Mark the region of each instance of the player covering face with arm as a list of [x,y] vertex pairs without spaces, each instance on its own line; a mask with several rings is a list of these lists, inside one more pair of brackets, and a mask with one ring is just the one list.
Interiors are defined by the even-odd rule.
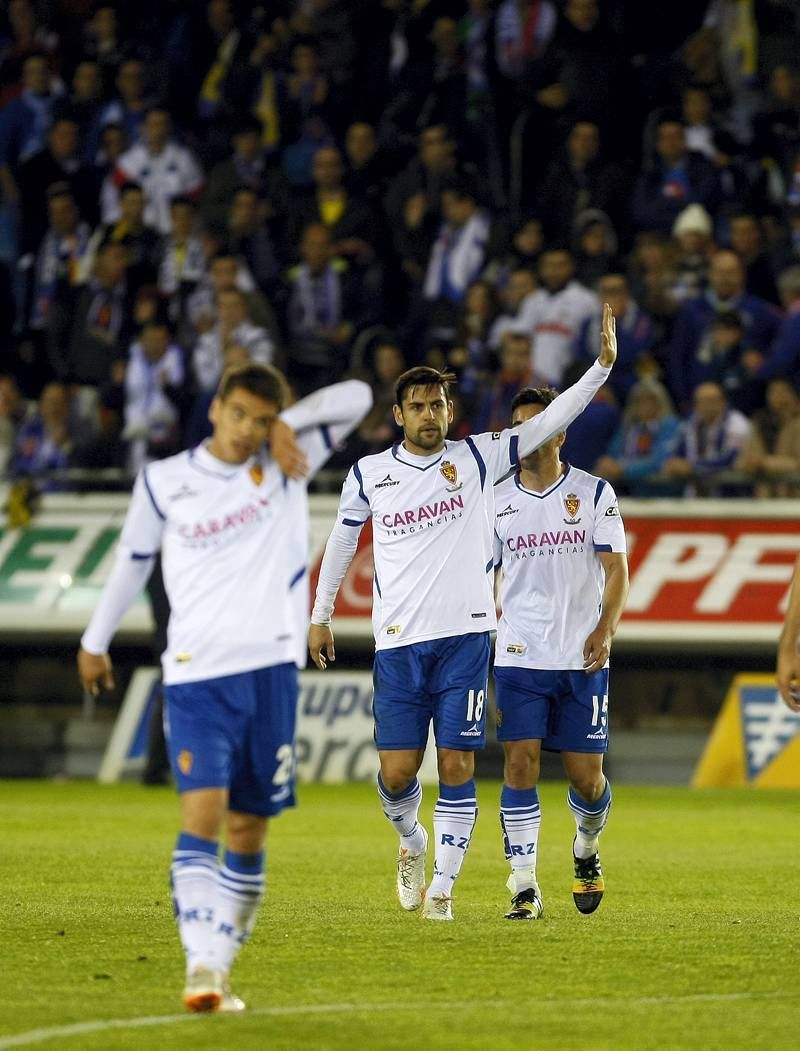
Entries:
[[490,635],[496,624],[492,582],[493,484],[581,413],[605,379],[616,357],[614,318],[606,307],[601,357],[578,383],[553,401],[540,415],[502,433],[474,435],[459,443],[446,440],[452,415],[447,376],[425,368],[410,370],[398,379],[394,412],[404,439],[386,452],[359,460],[344,485],[336,524],[325,548],[309,634],[309,648],[316,665],[323,670],[335,656],[331,619],[335,597],[355,552],[361,527],[369,518],[372,522],[374,563],[373,626],[376,641],[374,710],[380,765],[378,788],[382,808],[400,835],[398,893],[404,909],[418,909],[424,898],[427,833],[416,819],[422,795],[417,776],[432,723],[436,740],[440,790],[434,816],[435,853],[433,881],[428,889],[423,916],[434,919],[451,919],[451,890],[468,845],[477,810],[474,781],[474,750],[483,746]]
[[[113,684],[108,645],[120,621],[145,584],[155,552],[161,550],[164,578],[171,609],[167,649],[162,657],[168,748],[181,800],[181,830],[173,853],[171,875],[176,914],[187,963],[184,1003],[192,1011],[239,1010],[243,1005],[229,990],[228,977],[234,958],[253,927],[264,884],[264,843],[268,819],[294,803],[293,752],[297,689],[298,623],[295,590],[306,569],[308,533],[306,479],[324,463],[335,444],[355,428],[372,405],[368,385],[353,380],[324,389],[283,411],[285,381],[275,369],[250,363],[227,371],[209,410],[214,432],[207,444],[147,466],[138,476],[122,532],[116,561],[81,644],[77,667],[86,690]],[[225,850],[220,864],[217,845],[224,828]]]

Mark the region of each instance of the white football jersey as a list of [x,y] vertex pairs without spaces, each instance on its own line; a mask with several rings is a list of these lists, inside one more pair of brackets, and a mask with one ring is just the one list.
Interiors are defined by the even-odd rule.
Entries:
[[[224,464],[201,446],[147,466],[139,473],[120,538],[118,561],[147,560],[161,549],[164,581],[170,605],[167,648],[162,657],[164,683],[171,684],[222,677],[282,663],[304,664],[308,606],[308,556],[309,534],[307,481],[287,479],[265,449],[242,465]],[[348,381],[318,392],[282,413],[282,418],[297,430],[297,441],[308,458],[311,476],[328,459],[336,443],[352,431],[371,405],[371,391],[361,381]],[[104,653],[124,609],[117,609],[106,587],[81,644],[91,653]],[[332,421],[307,427],[308,419]]]
[[605,577],[597,551],[626,552],[626,539],[615,492],[608,482],[566,464],[562,476],[542,494],[523,488],[518,474],[495,487],[495,567],[502,565],[500,604],[502,612],[498,627],[495,661],[496,666],[576,670],[583,668],[583,643],[597,624],[601,608]]
[[358,527],[371,517],[375,570],[372,618],[377,650],[392,648],[433,639],[492,630],[496,627],[491,530],[494,507],[492,482],[516,464],[516,434],[511,431],[477,435],[462,441],[446,441],[444,450],[431,458],[409,454],[401,444],[382,453],[360,459],[347,475],[340,502],[339,519],[343,524]]

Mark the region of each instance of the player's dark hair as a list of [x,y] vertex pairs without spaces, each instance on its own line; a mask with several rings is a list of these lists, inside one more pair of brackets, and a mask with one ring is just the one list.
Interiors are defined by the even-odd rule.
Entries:
[[271,402],[277,406],[280,411],[288,401],[287,383],[281,372],[274,367],[250,362],[229,367],[223,374],[216,395],[223,402],[236,390],[243,390],[265,401]]
[[545,407],[553,402],[558,395],[558,391],[553,388],[548,386],[542,387],[523,387],[514,397],[511,404],[511,410],[512,416],[517,407],[525,405],[540,405]]
[[450,384],[456,381],[455,373],[449,372],[443,372],[428,366],[416,366],[401,374],[398,378],[395,385],[395,404],[402,408],[402,401],[405,394],[410,388],[420,386],[424,388],[435,386],[441,387],[446,398],[450,397]]

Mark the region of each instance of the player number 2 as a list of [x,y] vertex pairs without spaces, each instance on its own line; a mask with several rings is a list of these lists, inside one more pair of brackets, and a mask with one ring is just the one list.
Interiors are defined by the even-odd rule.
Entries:
[[475,690],[469,690],[467,705],[467,715],[466,717],[468,722],[479,721],[482,717],[484,705],[484,690],[479,690],[476,697]]
[[278,749],[276,753],[276,758],[278,765],[275,773],[273,777],[273,784],[280,786],[285,784],[292,778],[294,759],[293,749],[291,744],[283,744]]
[[592,725],[598,726],[602,723],[605,724],[607,720],[608,699],[608,695],[603,695],[602,700],[602,706],[600,703],[601,698],[597,695],[592,695],[592,702],[593,713],[592,718]]

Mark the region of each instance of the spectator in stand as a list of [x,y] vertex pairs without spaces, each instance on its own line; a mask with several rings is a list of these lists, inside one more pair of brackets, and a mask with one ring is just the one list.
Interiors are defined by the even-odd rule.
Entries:
[[385,202],[391,232],[395,240],[395,248],[406,276],[414,283],[421,283],[425,273],[425,265],[441,222],[441,188],[458,174],[458,165],[455,152],[455,144],[446,127],[438,125],[423,129],[418,136],[418,156],[390,183]]
[[169,325],[161,319],[154,319],[144,326],[139,337],[131,346],[125,373],[125,395],[123,440],[128,443],[128,462],[132,475],[152,459],[161,459],[181,450],[181,413],[185,406],[185,389],[186,379],[182,349],[172,341]]
[[688,150],[702,155],[713,164],[719,174],[721,190],[725,198],[733,200],[738,196],[747,192],[747,184],[743,169],[738,160],[743,151],[742,147],[714,116],[711,98],[708,91],[702,85],[690,85],[682,92],[682,117]]
[[541,219],[534,217],[523,219],[514,232],[511,245],[497,254],[493,254],[482,276],[500,290],[505,288],[513,271],[526,268],[535,275],[538,271],[539,261],[544,245],[544,235]]
[[128,148],[128,143],[121,125],[107,124],[103,128],[101,133],[93,171],[95,183],[99,185],[99,200],[100,218],[103,224],[113,223],[120,217],[121,209],[118,184],[115,175],[118,161]]
[[11,374],[0,374],[0,478],[5,478],[15,449],[17,432],[33,408],[22,396],[17,381]]
[[231,199],[238,189],[248,187],[264,199],[266,207],[264,218],[272,222],[278,216],[284,215],[289,202],[285,182],[278,168],[267,166],[263,152],[261,125],[256,117],[244,117],[235,125],[232,135],[233,153],[220,161],[211,169],[203,194],[201,212],[205,224],[213,232],[224,234],[227,227]]
[[103,223],[93,233],[84,263],[84,274],[88,276],[92,271],[97,253],[106,243],[112,242],[124,244],[128,251],[128,263],[127,276],[130,293],[135,296],[141,286],[155,284],[162,252],[162,238],[158,232],[144,223],[144,210],[145,204],[143,190],[135,183],[130,182],[122,185],[119,190],[120,217],[111,223]]
[[234,288],[244,294],[248,318],[258,327],[266,329],[276,350],[281,342],[279,327],[273,310],[267,298],[257,289],[254,278],[241,258],[222,250],[213,257],[203,280],[188,300],[187,309],[186,337],[182,341],[184,345],[193,345],[203,333],[210,330],[215,325],[218,300],[221,293]]
[[100,67],[95,61],[85,60],[77,65],[73,74],[70,97],[67,111],[77,124],[79,131],[80,153],[82,163],[90,167],[94,162],[97,143],[96,130],[100,112],[103,106],[102,95],[103,88]]
[[456,329],[455,344],[448,357],[447,364],[458,376],[459,391],[467,399],[472,398],[479,385],[489,372],[490,360],[489,337],[497,311],[493,286],[485,280],[479,280],[472,283],[467,290]]
[[100,386],[111,381],[115,363],[125,358],[132,325],[132,305],[126,279],[128,251],[124,244],[108,241],[98,252],[93,275],[82,288],[76,300],[66,358],[58,364],[57,374],[79,384]]
[[134,144],[119,159],[116,176],[118,185],[126,181],[135,181],[142,186],[146,197],[145,221],[163,234],[170,233],[171,227],[169,206],[173,198],[179,196],[198,197],[203,186],[203,173],[194,155],[171,137],[171,117],[165,109],[155,106],[149,110],[142,125],[141,142]]
[[312,223],[323,223],[330,231],[332,252],[354,266],[365,267],[373,261],[375,253],[375,243],[378,233],[376,218],[368,204],[349,194],[344,181],[344,167],[340,151],[332,146],[323,146],[314,153],[312,169],[314,187],[312,192],[298,200],[292,210],[290,233],[293,244],[298,242],[302,230]]
[[423,294],[427,304],[429,330],[438,333],[441,338],[453,340],[459,309],[469,286],[480,274],[485,261],[491,223],[487,214],[479,205],[470,187],[456,183],[443,189],[441,197],[442,211],[444,222],[429,257],[423,289]]
[[704,156],[687,148],[684,126],[677,120],[665,117],[656,128],[655,157],[651,166],[637,177],[633,199],[633,216],[635,225],[641,229],[669,233],[678,215],[690,203],[700,203],[714,217],[720,204],[721,196],[718,175],[712,163]]
[[506,78],[515,82],[521,82],[533,62],[542,55],[555,34],[558,22],[557,7],[549,0],[502,0],[497,13],[495,28],[495,57],[499,71]]
[[365,449],[361,455],[368,455],[385,450],[397,434],[397,426],[393,415],[394,393],[396,380],[407,368],[407,362],[399,345],[393,341],[384,339],[377,342],[373,350],[370,382],[373,390],[373,407],[359,426],[358,435]]
[[57,183],[67,183],[82,217],[91,225],[97,220],[97,188],[91,172],[80,164],[78,126],[71,116],[62,116],[55,119],[48,133],[46,146],[19,167],[20,206],[22,223],[20,245],[22,253],[36,252],[47,227],[46,204],[48,187]]
[[[717,313],[738,313],[744,324],[744,341],[749,349],[765,356],[774,340],[780,323],[780,313],[767,302],[745,292],[744,268],[738,256],[732,251],[720,250],[713,256],[709,273],[709,287],[704,294],[683,304],[676,319],[670,353],[669,383],[677,404],[682,407],[688,403],[691,393],[704,379],[709,378],[711,328]],[[750,366],[756,364],[751,357]]]
[[111,4],[101,4],[96,7],[90,20],[84,26],[84,54],[93,60],[100,75],[100,94],[107,97],[114,82],[114,77],[121,64],[123,57],[123,42],[120,37],[115,6]]
[[735,464],[736,469],[755,477],[757,481],[754,495],[758,498],[797,498],[800,494],[800,395],[792,383],[784,379],[774,379],[767,385],[766,405],[752,416],[752,427],[747,440]]
[[680,425],[671,453],[664,465],[664,474],[676,482],[684,483],[683,495],[725,496],[735,494],[735,488],[715,482],[713,476],[716,472],[731,470],[749,435],[751,425],[746,416],[728,405],[724,392],[718,383],[704,382],[697,386],[692,393],[692,412]]
[[[600,302],[610,304],[615,319],[618,353],[614,369],[608,381],[615,393],[620,404],[624,404],[629,393],[641,371],[652,364],[650,353],[655,336],[653,321],[633,298],[628,280],[624,274],[611,272],[601,278],[596,286]],[[600,352],[600,330],[597,325],[596,316],[592,315],[583,320],[577,339],[576,354],[578,360],[594,361]]]
[[259,288],[265,291],[274,290],[279,277],[279,265],[276,250],[265,221],[266,204],[251,187],[241,187],[232,196],[228,213],[225,243],[227,250],[244,261]]
[[203,334],[194,351],[193,360],[193,369],[198,388],[203,392],[214,391],[227,364],[231,347],[245,352],[247,359],[260,364],[271,364],[274,353],[274,346],[266,330],[254,325],[248,317],[245,295],[234,287],[219,293],[217,304],[218,322],[212,330]]
[[600,209],[608,215],[616,229],[627,237],[629,222],[629,187],[628,180],[619,166],[602,160],[600,150],[600,134],[597,124],[586,120],[578,120],[572,127],[566,140],[564,157],[551,163],[538,198],[541,213],[545,218],[548,235],[558,243],[566,243],[572,235],[576,218],[582,212],[590,208]]
[[775,340],[759,372],[759,378],[766,380],[777,378],[787,378],[800,390],[800,264],[786,268],[778,277],[778,284],[781,301],[785,311]]
[[318,49],[313,38],[297,38],[291,48],[291,69],[285,79],[285,91],[281,114],[284,149],[282,161],[285,174],[292,186],[308,186],[312,181],[312,160],[319,147],[332,144],[333,138],[330,128],[332,109],[328,77],[320,68]]
[[628,262],[628,277],[634,297],[654,320],[662,333],[671,331],[674,317],[679,307],[672,292],[678,282],[672,247],[664,235],[650,231],[638,234]]
[[490,348],[497,349],[501,344],[503,332],[508,328],[514,326],[521,319],[523,312],[527,310],[534,294],[538,290],[537,272],[527,268],[521,268],[512,270],[505,285],[497,292],[501,312],[494,321],[489,332],[488,343]]
[[745,285],[747,293],[758,297],[776,305],[780,303],[773,267],[765,250],[763,232],[758,218],[751,214],[739,214],[730,219],[730,247],[739,257],[745,269]]
[[674,251],[674,278],[671,288],[671,295],[675,303],[678,304],[701,295],[707,287],[710,264],[716,248],[713,236],[713,223],[705,208],[698,204],[691,204],[686,207],[676,219],[672,230]]
[[791,166],[800,141],[800,76],[797,70],[785,65],[777,65],[770,75],[768,93],[763,110],[755,116],[753,123],[753,138],[752,151],[766,173],[775,175],[781,183],[786,179],[791,182]]
[[300,246],[301,263],[290,270],[287,276],[287,300],[286,327],[289,335],[288,368],[289,378],[304,393],[340,379],[349,365],[349,348],[355,332],[367,322],[359,292],[359,284],[353,279],[346,262],[333,255],[330,232],[324,224],[313,223],[304,230]]
[[0,185],[7,205],[16,206],[20,196],[20,189],[18,184],[19,166],[45,148],[54,110],[59,94],[56,84],[50,73],[46,58],[40,55],[32,55],[23,62],[22,94],[7,103],[0,111]]
[[20,262],[25,278],[29,278],[31,283],[28,322],[30,329],[40,336],[46,350],[50,370],[61,376],[60,368],[68,337],[72,311],[82,269],[82,261],[88,249],[90,234],[88,224],[82,222],[69,187],[65,184],[56,184],[48,189],[47,199],[48,229],[40,246],[31,272],[27,260],[23,258]]
[[511,401],[523,386],[539,386],[540,382],[535,375],[531,366],[531,339],[529,330],[512,325],[503,332],[500,353],[500,369],[478,401],[477,407],[471,417],[470,426],[471,432],[478,433],[501,431],[506,428],[511,415]]
[[764,405],[764,383],[758,376],[764,359],[763,355],[747,346],[742,318],[735,312],[720,312],[714,319],[711,326],[702,376],[719,384],[723,389],[730,404],[748,416]]
[[[620,411],[612,388],[607,384],[596,392],[591,401],[577,419],[570,425],[562,450],[563,461],[586,471],[591,470],[597,457],[605,452],[619,423]],[[574,383],[585,373],[592,363],[581,359],[572,363],[565,371],[563,382],[565,388]]]
[[568,249],[555,247],[544,252],[541,258],[539,275],[542,287],[526,299],[518,319],[532,335],[532,367],[543,382],[560,388],[563,384],[564,371],[575,359],[577,338],[584,322],[588,317],[600,318],[601,305],[597,295],[580,284],[574,277],[574,260]]
[[164,240],[158,276],[158,288],[169,301],[169,316],[173,324],[179,325],[185,316],[187,301],[204,278],[207,267],[205,245],[197,228],[197,207],[191,198],[184,196],[176,196],[169,203],[170,234]]
[[578,214],[575,221],[572,239],[577,281],[588,288],[594,288],[600,279],[611,270],[619,269],[617,234],[608,216],[598,209],[589,209]]
[[[16,438],[14,453],[9,472],[12,478],[32,478],[69,467],[74,442],[80,437],[72,411],[72,400],[69,388],[61,382],[51,382],[44,387],[39,397],[36,408],[20,426]],[[58,483],[44,481],[42,488],[47,489],[58,489]]]
[[594,465],[593,472],[612,482],[617,492],[623,490],[631,496],[644,497],[668,495],[674,492],[674,488],[659,480],[676,439],[679,423],[665,387],[652,376],[636,382],[628,393],[621,424],[611,440],[606,454],[600,457]]
[[138,144],[141,138],[143,124],[150,104],[145,92],[145,67],[143,62],[137,58],[128,58],[121,63],[116,79],[116,85],[119,95],[103,108],[98,118],[97,139],[101,137],[103,128],[111,124],[122,127],[127,142],[132,147]]
[[350,194],[368,202],[378,209],[384,193],[386,180],[389,174],[388,160],[379,148],[374,125],[364,121],[356,121],[347,128],[344,147],[347,164],[345,183]]

